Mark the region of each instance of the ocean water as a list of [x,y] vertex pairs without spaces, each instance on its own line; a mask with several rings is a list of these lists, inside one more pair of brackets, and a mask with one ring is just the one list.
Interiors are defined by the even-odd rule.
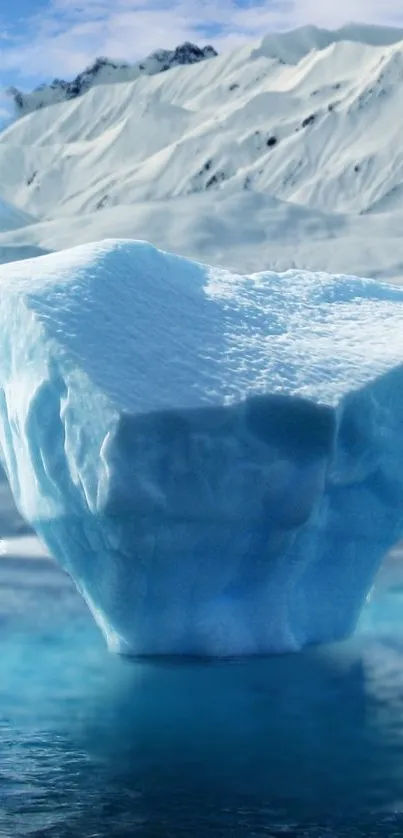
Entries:
[[209,662],[162,660],[135,661],[116,658],[106,651],[103,640],[68,578],[46,558],[4,555],[0,560],[0,837],[96,838],[141,836],[145,838],[245,836],[287,836],[317,838],[328,836],[402,836],[403,828],[403,560],[396,556],[385,567],[375,594],[364,613],[356,636],[348,643],[295,655],[241,661]]

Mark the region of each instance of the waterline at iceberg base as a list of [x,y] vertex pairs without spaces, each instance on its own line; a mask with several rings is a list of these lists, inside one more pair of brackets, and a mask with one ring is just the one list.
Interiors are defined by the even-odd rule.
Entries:
[[2,457],[17,505],[63,567],[72,575],[113,650],[133,654],[186,654],[224,656],[286,651],[345,637],[354,627],[384,554],[403,534],[403,289],[363,279],[294,271],[238,276],[164,253],[143,242],[108,241],[0,267],[0,442]]

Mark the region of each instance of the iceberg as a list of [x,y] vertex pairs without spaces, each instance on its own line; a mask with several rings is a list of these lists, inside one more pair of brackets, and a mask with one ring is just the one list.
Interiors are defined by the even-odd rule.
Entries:
[[403,536],[403,289],[364,279],[296,271],[240,276],[165,253],[144,242],[110,240],[0,267],[0,452],[18,509],[76,583],[113,651],[134,655],[173,654],[227,656],[289,651],[346,637],[353,630],[385,552]]

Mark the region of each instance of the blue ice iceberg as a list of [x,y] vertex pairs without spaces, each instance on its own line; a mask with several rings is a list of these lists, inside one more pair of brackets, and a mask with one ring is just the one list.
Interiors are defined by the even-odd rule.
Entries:
[[112,649],[135,654],[187,654],[230,655],[285,651],[346,636],[353,628],[384,554],[403,534],[403,289],[357,278],[292,271],[239,276],[170,255],[139,242],[109,241],[0,267],[0,449],[17,506],[80,589]]

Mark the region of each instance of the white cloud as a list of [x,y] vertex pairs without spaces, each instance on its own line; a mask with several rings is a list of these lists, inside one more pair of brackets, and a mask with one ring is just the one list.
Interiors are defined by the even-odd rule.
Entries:
[[23,34],[8,32],[5,39],[0,40],[0,66],[3,71],[11,71],[21,78],[46,78],[53,74],[70,76],[78,72],[98,55],[134,60],[159,47],[172,47],[185,40],[192,40],[199,43],[213,42],[220,50],[250,38],[258,37],[271,29],[285,29],[308,23],[324,26],[335,27],[349,20],[361,20],[370,23],[403,23],[403,0],[303,0],[194,0],[115,0],[114,4],[109,0],[50,0],[44,12],[24,21]]
[[289,4],[290,15],[296,25],[307,23],[314,23],[319,26],[330,27],[339,26],[348,21],[363,22],[384,25],[398,25],[403,23],[403,5],[401,0],[321,0],[293,0]]

